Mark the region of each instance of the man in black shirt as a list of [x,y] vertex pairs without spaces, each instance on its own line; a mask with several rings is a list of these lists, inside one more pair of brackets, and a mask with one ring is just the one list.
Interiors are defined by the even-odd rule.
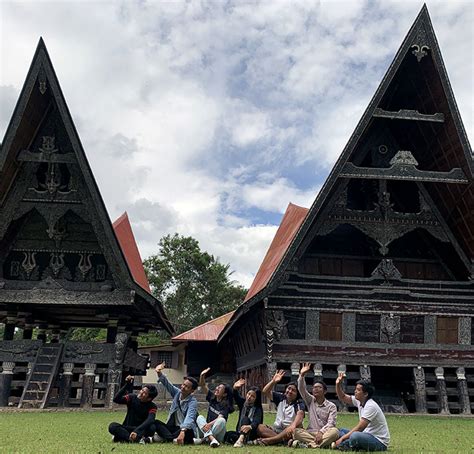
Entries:
[[157,410],[157,406],[152,401],[157,395],[157,391],[156,387],[152,385],[143,387],[137,394],[133,394],[133,385],[134,377],[130,375],[126,377],[124,387],[118,392],[113,401],[118,404],[127,404],[127,413],[123,424],[114,422],[109,425],[109,431],[113,436],[113,442],[150,442],[155,430],[155,418]]

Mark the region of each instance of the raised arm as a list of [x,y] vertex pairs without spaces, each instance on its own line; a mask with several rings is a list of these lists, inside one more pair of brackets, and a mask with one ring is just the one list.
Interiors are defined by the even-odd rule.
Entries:
[[207,394],[209,390],[206,383],[205,378],[206,374],[210,371],[210,368],[208,367],[201,372],[199,381],[199,385],[204,393],[205,394]]
[[262,395],[263,393],[267,398],[271,400],[272,398],[272,392],[275,385],[281,381],[285,374],[285,370],[278,370],[275,374],[270,382],[266,384],[262,391]]
[[180,392],[180,389],[169,382],[166,376],[163,372],[163,370],[165,367],[165,362],[160,363],[162,364],[158,364],[155,368],[155,370],[157,374],[157,379],[158,383],[161,383],[170,394],[173,397],[178,393]]
[[245,379],[241,378],[235,382],[233,386],[233,394],[234,400],[239,408],[240,409],[242,408],[245,402],[245,398],[241,397],[240,391],[241,387],[245,384]]
[[307,406],[308,410],[310,408],[309,407],[313,401],[313,397],[308,391],[306,386],[305,377],[307,373],[311,370],[311,363],[304,363],[303,367],[301,368],[297,383],[299,392]]
[[342,388],[342,382],[346,375],[342,372],[340,372],[336,380],[336,392],[338,397],[340,401],[349,405],[352,405],[352,399],[349,395],[345,394]]
[[113,399],[113,402],[119,404],[127,404],[129,399],[128,399],[127,395],[133,392],[133,386],[134,376],[130,375],[126,377],[124,386],[120,389]]

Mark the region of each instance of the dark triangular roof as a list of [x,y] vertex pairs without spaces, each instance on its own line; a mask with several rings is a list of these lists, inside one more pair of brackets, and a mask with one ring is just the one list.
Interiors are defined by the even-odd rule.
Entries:
[[[431,204],[435,213],[467,268],[471,267],[471,274],[474,273],[472,262],[474,255],[474,193],[473,173],[474,168],[472,151],[460,116],[427,9],[424,5],[406,36],[395,57],[353,133],[337,161],[301,225],[286,250],[284,255],[261,291],[253,295],[237,310],[220,337],[221,339],[244,311],[248,311],[249,307],[263,299],[278,283],[291,263],[293,257],[302,254],[305,246],[305,239],[314,231],[317,220],[324,218],[326,208],[331,199],[334,203],[336,183],[342,178],[349,178],[343,171],[348,163],[361,166],[360,149],[372,124],[379,117],[405,119],[416,117],[419,123],[442,119],[444,129],[434,131],[444,138],[445,145],[436,144],[430,147],[426,140],[422,145],[429,151],[423,155],[416,156],[421,168],[434,176],[433,181],[420,188],[424,198]],[[402,92],[399,82],[411,76],[406,74],[413,69],[413,65],[418,65],[415,71],[419,80],[431,79],[432,87],[421,84],[419,88],[426,89],[427,107],[428,112],[414,111],[412,106],[397,105],[398,100],[407,99],[407,95]],[[446,183],[435,180],[438,172],[452,173],[456,171],[459,175],[459,185],[452,184],[448,191]],[[441,113],[430,111],[436,107],[440,109]]]
[[95,211],[94,224],[97,236],[105,241],[101,246],[115,280],[125,289],[129,289],[135,298],[140,298],[140,307],[146,310],[155,321],[171,334],[174,330],[166,318],[161,304],[138,284],[134,280],[121,247],[116,236],[98,187],[93,175],[64,97],[43,39],[40,39],[12,117],[5,134],[0,153],[0,206],[3,205],[20,167],[19,156],[27,151],[52,103],[59,114],[70,147],[83,178]]

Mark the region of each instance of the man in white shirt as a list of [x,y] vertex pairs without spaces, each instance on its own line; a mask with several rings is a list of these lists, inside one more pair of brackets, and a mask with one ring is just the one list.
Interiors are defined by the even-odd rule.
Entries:
[[354,396],[350,396],[344,393],[341,383],[344,377],[345,373],[340,373],[336,381],[336,390],[339,400],[347,404],[357,406],[359,414],[359,422],[355,427],[350,430],[346,429],[340,429],[340,438],[330,446],[334,449],[345,450],[386,451],[388,447],[390,439],[390,435],[385,417],[380,407],[372,398],[375,389],[371,382],[364,380],[359,380],[356,384]]

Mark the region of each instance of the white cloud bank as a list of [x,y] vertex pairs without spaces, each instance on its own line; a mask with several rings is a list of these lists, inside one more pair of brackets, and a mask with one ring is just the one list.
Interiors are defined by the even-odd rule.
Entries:
[[[275,232],[278,220],[290,202],[309,207],[356,125],[422,5],[417,1],[382,1],[177,2],[5,1],[0,2],[1,37],[0,50],[0,137],[4,133],[29,66],[39,36],[43,36],[88,157],[112,220],[128,210],[143,258],[155,252],[161,235],[177,232],[198,238],[202,247],[231,265],[235,278],[248,287]],[[473,8],[470,1],[428,1],[428,6],[468,136],[473,137]]]

